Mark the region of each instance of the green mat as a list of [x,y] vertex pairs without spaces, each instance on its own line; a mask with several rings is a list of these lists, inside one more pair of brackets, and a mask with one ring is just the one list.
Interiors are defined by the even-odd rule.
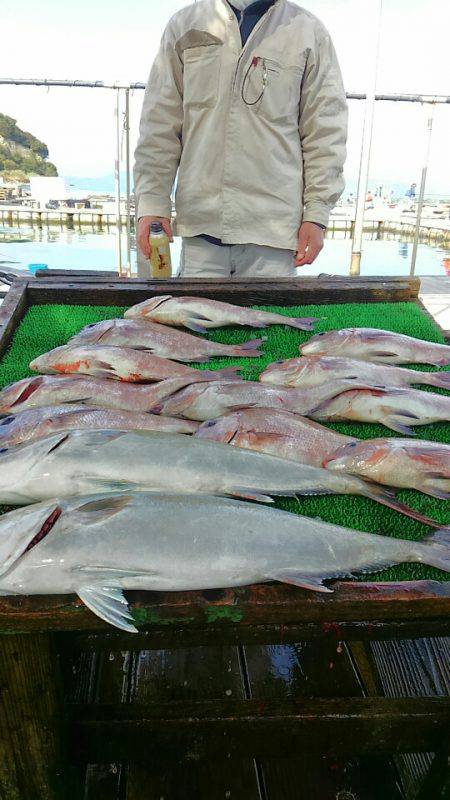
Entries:
[[[36,356],[67,342],[68,338],[90,323],[123,315],[125,307],[107,306],[100,307],[84,306],[49,305],[31,307],[15,333],[11,346],[0,363],[0,387],[32,374],[27,365]],[[317,332],[350,326],[383,328],[407,334],[430,341],[444,342],[440,332],[416,305],[407,303],[351,304],[288,307],[259,306],[264,309],[281,313],[287,316],[312,316],[323,317],[315,328]],[[357,497],[337,496],[276,500],[276,507],[365,531],[419,540],[426,530],[422,525],[368,499]],[[231,364],[240,364],[245,378],[255,380],[266,365],[278,359],[298,356],[298,345],[309,338],[310,334],[282,326],[274,326],[263,331],[246,328],[231,328],[218,330],[207,334],[212,340],[233,344],[241,343],[249,338],[267,337],[264,347],[265,355],[259,359],[240,359],[218,358],[198,368],[218,368]],[[391,568],[364,578],[390,581],[424,579],[446,580],[448,576],[439,570],[418,564],[407,564]],[[412,490],[399,491],[399,499],[445,525],[450,523],[450,504],[421,494]],[[394,435],[381,425],[337,423],[331,426],[337,431],[362,438],[370,438]],[[450,423],[416,427],[417,438],[446,442],[450,442]],[[428,369],[421,366],[416,369]]]

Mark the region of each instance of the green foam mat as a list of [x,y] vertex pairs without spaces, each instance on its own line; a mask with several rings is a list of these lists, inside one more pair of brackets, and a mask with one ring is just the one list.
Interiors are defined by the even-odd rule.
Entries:
[[[30,307],[15,333],[10,347],[0,363],[0,388],[32,374],[28,365],[34,357],[62,344],[87,324],[123,315],[125,308],[116,306],[90,306],[45,305]],[[280,313],[287,316],[316,316],[321,318],[316,327],[316,332],[352,326],[380,328],[407,334],[426,340],[443,343],[444,339],[432,321],[413,303],[350,304],[295,306],[290,307],[258,306],[263,309]],[[276,500],[276,507],[364,531],[419,540],[427,530],[420,524],[366,498],[342,496],[327,496]],[[241,359],[217,358],[205,365],[192,364],[202,369],[218,369],[230,364],[239,365],[246,379],[257,380],[259,373],[270,363],[277,360],[299,356],[299,345],[307,340],[311,334],[280,325],[263,330],[236,327],[211,331],[208,335],[212,340],[229,344],[241,343],[250,338],[267,337],[264,346],[264,356],[258,359]],[[400,500],[445,525],[450,524],[450,504],[421,494],[412,490],[402,490],[398,495]],[[427,579],[446,580],[448,576],[439,570],[419,564],[406,564],[387,569],[364,578],[389,581]],[[329,426],[339,432],[365,439],[395,435],[382,425],[359,423],[337,423]],[[445,442],[450,442],[450,423],[440,423],[416,428],[417,438]],[[415,367],[422,370],[435,368],[420,365]],[[424,386],[423,390],[439,391]]]

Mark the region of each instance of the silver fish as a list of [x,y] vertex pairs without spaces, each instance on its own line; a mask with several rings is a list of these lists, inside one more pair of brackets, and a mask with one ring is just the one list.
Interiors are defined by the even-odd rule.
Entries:
[[54,495],[67,496],[124,489],[225,495],[270,502],[272,496],[294,496],[304,494],[360,494],[391,505],[393,496],[383,488],[369,485],[356,476],[343,475],[263,454],[228,447],[222,444],[170,433],[120,432],[112,430],[98,431],[79,430],[75,432],[60,433],[0,451],[0,503],[21,504],[44,499]]
[[367,328],[349,328],[317,334],[304,344],[300,346],[300,352],[306,356],[330,355],[343,356],[360,360],[393,364],[422,363],[443,366],[450,364],[450,346],[418,339],[402,334],[383,330]]
[[[66,345],[57,348],[34,359],[30,364],[30,368],[34,371],[49,374],[81,374],[130,382],[147,382],[158,381],[174,377],[198,375],[198,370],[154,355],[148,352],[129,348],[89,345]],[[212,379],[217,379],[217,375],[231,379],[238,368],[231,367],[214,372],[205,370],[204,375]]]
[[437,442],[400,439],[374,439],[365,441],[357,441],[344,443],[332,454],[327,455],[322,463],[329,469],[349,472],[379,483],[397,487],[414,488],[419,491],[437,498],[446,500],[450,499],[450,445]]
[[109,624],[129,632],[136,632],[135,622],[123,590],[184,591],[243,586],[275,580],[318,592],[332,592],[324,581],[379,569],[405,562],[424,563],[450,572],[450,534],[448,530],[433,532],[419,542],[360,532],[278,510],[223,498],[173,495],[129,494],[89,496],[69,501],[57,499],[6,514],[0,518],[0,595],[43,595],[76,593],[88,608]]
[[163,400],[152,408],[152,412],[172,416],[182,416],[189,419],[204,421],[222,416],[234,410],[252,407],[274,408],[308,416],[326,400],[355,387],[355,383],[345,381],[335,381],[332,385],[316,387],[308,390],[269,386],[258,382],[246,381],[212,381],[201,385],[190,386]]
[[291,387],[310,388],[338,379],[345,380],[353,380],[373,386],[405,387],[415,384],[429,385],[450,390],[450,372],[425,372],[399,367],[334,356],[312,356],[289,359],[271,364],[261,373],[259,378],[261,382]]
[[207,371],[197,370],[195,374],[162,380],[152,384],[138,384],[80,375],[43,375],[26,378],[8,386],[0,392],[0,414],[15,413],[32,408],[69,403],[82,403],[91,407],[96,407],[145,412],[149,411],[155,404],[182,388],[195,382],[207,382],[209,379]]
[[230,345],[213,342],[160,324],[138,319],[112,319],[89,325],[69,340],[71,345],[101,344],[111,346],[128,347],[147,350],[161,357],[183,362],[207,362],[212,357],[220,356],[235,357],[260,357],[263,353],[258,349],[262,343],[262,339],[249,340],[239,345]]
[[390,429],[400,433],[414,435],[411,426],[422,425],[450,420],[450,397],[414,389],[381,388],[377,389],[353,389],[329,400],[325,400],[309,414],[313,419],[330,421],[347,420],[367,422],[371,423],[375,422],[383,424]]
[[196,423],[181,419],[173,419],[169,417],[161,417],[153,414],[129,411],[86,407],[67,404],[67,405],[30,409],[16,414],[7,416],[0,420],[0,447],[8,448],[24,442],[46,436],[57,432],[83,429],[100,430],[108,429],[162,431],[166,432],[192,434],[197,428]]
[[[348,472],[370,480],[390,485],[389,479],[396,463],[395,452],[390,460],[390,469],[383,475],[386,479],[381,481],[379,473],[370,459],[366,469],[360,457],[361,453],[372,454],[371,445],[373,441],[361,442],[353,437],[344,436],[301,416],[273,409],[254,408],[238,411],[218,419],[213,419],[202,424],[195,435],[196,438],[225,443],[241,448],[269,454],[311,466],[331,468],[341,472]],[[373,484],[367,483],[365,495],[403,514],[428,525],[435,525],[434,521],[395,499],[394,495],[383,497],[367,494],[373,490]],[[418,488],[415,481],[408,482],[411,471],[404,470],[404,458],[397,461],[397,471],[401,471],[402,483],[398,483],[399,477],[394,478],[393,486]],[[383,462],[383,454],[388,450],[390,441],[402,444],[400,440],[378,440],[381,466]],[[431,468],[437,473],[439,445],[434,443],[434,450],[430,447],[428,455],[434,454]],[[442,491],[442,482],[434,480],[433,486],[440,485]],[[361,487],[357,488],[356,494],[361,494]],[[345,467],[351,458],[349,469]]]
[[311,331],[317,318],[311,317],[304,318],[290,317],[281,314],[256,310],[204,298],[192,297],[174,297],[167,295],[154,297],[132,307],[125,312],[125,317],[149,320],[166,325],[182,326],[200,333],[205,333],[207,329],[235,325],[263,328],[274,324],[290,326],[302,330]]

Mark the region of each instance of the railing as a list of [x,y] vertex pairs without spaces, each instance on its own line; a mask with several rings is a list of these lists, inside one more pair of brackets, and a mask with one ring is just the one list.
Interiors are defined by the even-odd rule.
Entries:
[[[140,82],[126,84],[118,83],[106,83],[99,81],[43,79],[0,79],[0,85],[102,89],[116,92],[115,116],[116,120],[116,146],[115,173],[117,236],[117,267],[120,275],[131,275],[131,206],[130,201],[131,191],[130,118],[130,92],[136,90],[145,90],[145,84]],[[361,242],[364,219],[364,206],[366,193],[368,168],[370,157],[371,134],[373,122],[373,103],[381,101],[399,103],[417,103],[424,107],[426,114],[427,145],[422,164],[422,172],[417,214],[414,229],[414,242],[411,263],[410,274],[414,275],[421,228],[423,205],[425,195],[427,172],[432,139],[434,110],[436,106],[450,104],[450,95],[396,94],[350,93],[346,95],[349,101],[366,101],[366,126],[362,144],[358,186],[357,209],[357,217],[352,229],[353,248],[350,274],[359,274],[359,269],[361,254]],[[121,140],[123,133],[125,142],[125,186],[126,208],[125,227],[126,249],[126,264],[122,260],[121,179],[120,165],[121,159]]]

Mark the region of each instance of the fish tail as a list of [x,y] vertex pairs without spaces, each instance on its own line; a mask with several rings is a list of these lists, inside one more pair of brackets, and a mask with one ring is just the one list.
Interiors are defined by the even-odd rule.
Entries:
[[259,348],[263,343],[264,340],[261,338],[249,340],[240,345],[232,346],[231,350],[233,355],[240,357],[259,357],[263,355],[262,351],[259,350]]
[[216,370],[206,370],[202,372],[206,380],[213,380],[213,381],[221,379],[236,380],[240,380],[239,374],[240,368],[238,367],[229,367],[224,369]]
[[430,385],[441,388],[445,389],[450,390],[450,371],[447,372],[426,373],[426,382]]
[[416,560],[445,571],[450,572],[450,527],[445,527],[433,532],[427,535],[420,544],[417,544],[418,552],[418,556]]
[[395,493],[383,487],[376,485],[366,484],[365,489],[360,493],[371,499],[427,526],[435,528],[440,528],[441,524],[424,515],[407,505],[397,500]]
[[315,323],[321,320],[323,318],[311,317],[300,318],[292,317],[287,317],[283,319],[284,324],[304,331],[313,331]]

